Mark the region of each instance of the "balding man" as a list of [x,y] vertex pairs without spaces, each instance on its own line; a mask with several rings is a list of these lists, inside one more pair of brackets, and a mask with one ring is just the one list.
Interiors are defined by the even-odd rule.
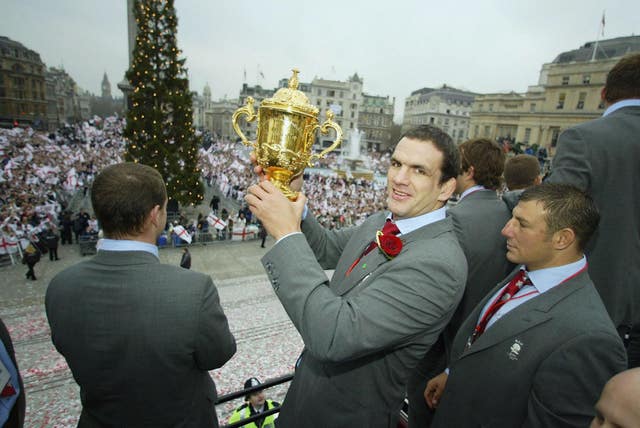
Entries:
[[625,428],[640,427],[640,368],[635,368],[623,372],[615,376],[607,382],[595,407],[596,415],[591,424],[591,428],[601,428],[610,427]]

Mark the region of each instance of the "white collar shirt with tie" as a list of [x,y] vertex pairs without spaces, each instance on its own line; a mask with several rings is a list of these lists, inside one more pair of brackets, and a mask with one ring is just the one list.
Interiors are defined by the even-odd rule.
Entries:
[[[561,266],[536,270],[530,272],[526,270],[524,265],[520,265],[520,269],[524,269],[531,283],[530,285],[525,285],[506,303],[490,318],[486,326],[485,331],[503,316],[522,304],[557,286],[585,269],[587,265],[586,257],[583,255],[581,259],[575,262]],[[504,285],[488,300],[480,314],[477,325],[492,303],[507,285]]]

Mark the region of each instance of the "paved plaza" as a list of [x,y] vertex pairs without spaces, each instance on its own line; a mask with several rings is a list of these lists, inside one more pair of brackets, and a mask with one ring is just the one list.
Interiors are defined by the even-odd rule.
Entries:
[[[219,291],[221,302],[237,341],[237,353],[223,368],[210,372],[220,395],[242,388],[244,380],[252,376],[265,380],[292,372],[294,364],[302,348],[302,341],[272,290],[259,260],[273,242],[267,239],[267,249],[260,248],[260,241],[214,243],[207,246],[194,246],[189,249],[192,255],[192,270],[210,274]],[[0,315],[9,329],[16,349],[16,354],[27,392],[27,408],[26,427],[75,427],[81,410],[79,390],[62,356],[55,351],[50,339],[50,333],[44,310],[44,297],[49,280],[59,271],[82,260],[77,245],[59,246],[60,261],[50,261],[45,254],[35,268],[37,281],[25,279],[26,266],[19,265],[0,268]],[[178,265],[183,250],[170,248],[159,250],[162,263]],[[240,399],[217,407],[221,423],[225,422],[235,406],[242,404]],[[283,399],[288,384],[267,391],[268,397],[279,401]]]

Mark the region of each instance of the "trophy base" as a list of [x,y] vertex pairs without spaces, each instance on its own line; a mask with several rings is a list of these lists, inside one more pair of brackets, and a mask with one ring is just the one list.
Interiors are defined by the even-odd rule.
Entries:
[[286,169],[278,167],[267,167],[267,174],[269,179],[286,197],[292,201],[296,200],[298,196],[298,192],[292,191],[289,187],[293,173]]

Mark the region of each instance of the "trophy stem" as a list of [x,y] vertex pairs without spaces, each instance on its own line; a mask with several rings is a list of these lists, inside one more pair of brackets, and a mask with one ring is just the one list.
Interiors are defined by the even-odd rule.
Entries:
[[297,200],[298,193],[291,190],[289,187],[292,175],[292,172],[286,169],[277,167],[267,167],[267,175],[269,176],[269,180],[288,198],[293,201]]

